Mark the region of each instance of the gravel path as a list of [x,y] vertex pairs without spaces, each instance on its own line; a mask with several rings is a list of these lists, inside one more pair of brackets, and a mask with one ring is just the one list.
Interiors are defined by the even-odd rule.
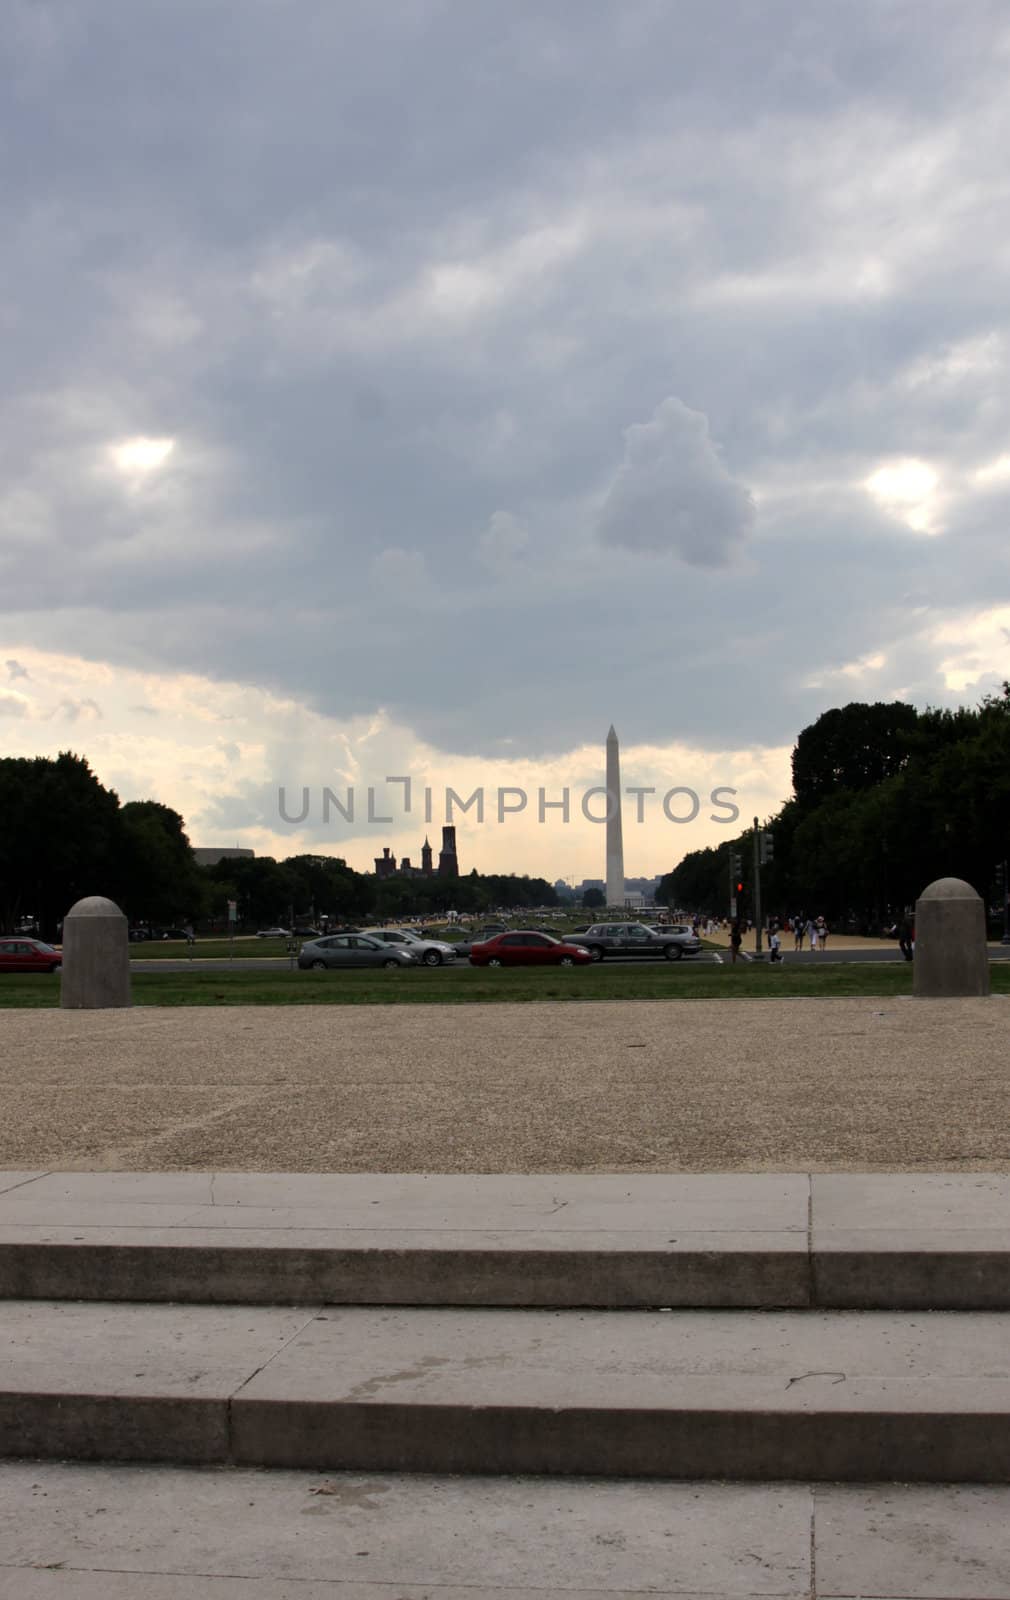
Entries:
[[919,1002],[910,999],[764,1000],[391,1007],[155,1008],[89,1013],[35,1010],[0,1011],[0,1168],[123,1170],[423,1171],[1010,1170],[1010,998]]

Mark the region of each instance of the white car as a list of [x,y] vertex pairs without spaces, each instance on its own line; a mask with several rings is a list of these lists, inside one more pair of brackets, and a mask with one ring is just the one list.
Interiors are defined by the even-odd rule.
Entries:
[[456,947],[448,942],[421,938],[415,933],[406,929],[367,929],[368,937],[408,952],[425,965],[434,966],[451,963],[456,960]]

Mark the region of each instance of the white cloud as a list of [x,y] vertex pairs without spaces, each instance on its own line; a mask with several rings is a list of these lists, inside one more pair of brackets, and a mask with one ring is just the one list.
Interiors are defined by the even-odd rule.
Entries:
[[606,495],[597,525],[603,542],[633,551],[671,553],[690,564],[705,567],[722,567],[736,560],[754,522],[754,503],[748,491],[730,476],[710,438],[707,418],[673,396],[662,402],[649,422],[627,428],[625,458]]
[[159,469],[175,451],[175,440],[168,438],[154,438],[135,436],[108,447],[108,454],[117,470],[127,477],[142,476]]
[[937,490],[939,481],[936,471],[924,461],[911,458],[883,464],[865,480],[865,487],[875,500],[886,509],[898,516],[914,531],[931,535],[939,531],[935,523]]
[[[875,651],[835,667],[828,667],[805,679],[805,684],[807,688],[819,689],[834,683],[840,686],[846,680],[850,680],[851,692],[867,692],[864,680],[880,673],[888,665],[888,658],[883,651]],[[857,690],[858,685],[864,686]]]
[[529,542],[529,533],[521,521],[510,512],[499,510],[494,513],[479,538],[479,550],[481,559],[491,572],[499,573],[508,571],[527,549]]
[[942,623],[932,631],[932,640],[943,652],[939,665],[946,687],[959,694],[974,691],[972,698],[978,698],[982,693],[996,689],[999,683],[1010,678],[1010,605],[983,610]]
[[996,484],[1002,484],[1010,481],[1010,454],[1003,453],[994,460],[981,467],[976,469],[973,475],[976,482],[983,485]]

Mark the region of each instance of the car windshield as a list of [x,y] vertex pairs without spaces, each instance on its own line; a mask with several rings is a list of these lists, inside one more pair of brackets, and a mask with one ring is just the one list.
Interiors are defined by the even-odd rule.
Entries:
[[55,953],[54,947],[47,943],[39,941],[35,941],[33,947],[37,950],[46,953]]

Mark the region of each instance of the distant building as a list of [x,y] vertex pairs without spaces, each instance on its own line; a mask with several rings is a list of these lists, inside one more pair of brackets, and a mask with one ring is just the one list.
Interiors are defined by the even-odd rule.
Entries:
[[[433,858],[433,848],[426,836],[421,851],[421,866],[417,867],[413,865],[409,856],[404,856],[398,864],[389,847],[384,847],[382,856],[374,859],[375,875],[379,878],[387,878],[396,875],[408,877],[428,877],[434,875]],[[443,831],[442,849],[439,856],[439,874],[446,876],[458,875],[454,827],[445,827]]]
[[197,865],[204,866],[213,866],[225,859],[254,859],[254,853],[253,849],[238,847],[195,847],[192,852]]
[[442,846],[439,856],[438,875],[443,876],[451,876],[455,877],[459,875],[455,825],[445,825],[442,830]]
[[374,861],[376,878],[389,878],[397,873],[397,862],[389,847],[384,847],[383,855]]
[[[625,878],[623,892],[620,900],[614,902],[614,908],[640,909],[653,903],[660,879],[656,878]],[[575,893],[580,898],[590,889],[606,890],[606,885],[603,879],[584,879]]]

